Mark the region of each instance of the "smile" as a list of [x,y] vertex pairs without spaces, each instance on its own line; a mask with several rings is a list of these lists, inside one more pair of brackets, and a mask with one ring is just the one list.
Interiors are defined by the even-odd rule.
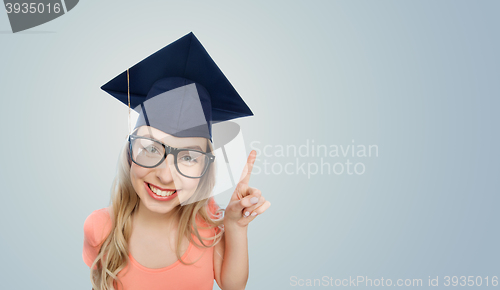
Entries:
[[177,197],[178,193],[178,190],[174,189],[161,189],[157,187],[146,182],[144,182],[144,187],[148,194],[154,199],[158,201],[168,201],[173,199]]
[[170,196],[177,192],[176,191],[175,189],[169,190],[170,189],[165,189],[163,190],[156,187],[148,183],[148,187],[152,190],[151,191],[157,195],[164,197]]

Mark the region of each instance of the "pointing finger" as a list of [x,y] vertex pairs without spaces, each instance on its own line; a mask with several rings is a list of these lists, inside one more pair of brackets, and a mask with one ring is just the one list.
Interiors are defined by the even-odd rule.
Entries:
[[243,170],[239,183],[248,185],[253,167],[254,164],[256,159],[256,154],[257,154],[255,150],[252,150],[249,155],[247,162]]

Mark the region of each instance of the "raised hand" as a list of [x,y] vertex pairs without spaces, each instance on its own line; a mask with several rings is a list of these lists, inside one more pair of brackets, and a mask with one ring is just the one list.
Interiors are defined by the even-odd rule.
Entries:
[[226,227],[229,224],[237,224],[238,226],[245,227],[257,216],[261,214],[270,207],[271,203],[263,197],[260,190],[249,186],[249,182],[252,170],[257,154],[253,149],[250,153],[240,179],[225,211],[224,223]]

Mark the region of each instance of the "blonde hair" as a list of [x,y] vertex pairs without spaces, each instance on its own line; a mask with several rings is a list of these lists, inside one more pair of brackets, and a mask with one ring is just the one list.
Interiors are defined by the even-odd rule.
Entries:
[[[130,178],[131,162],[128,143],[126,141],[119,158],[116,175],[112,185],[111,194],[111,201],[113,209],[111,213],[112,225],[111,231],[102,244],[97,256],[92,265],[90,277],[93,289],[98,290],[114,290],[117,282],[123,287],[122,283],[118,277],[118,273],[125,268],[129,261],[128,243],[132,232],[132,216],[139,206],[140,200],[133,187]],[[200,178],[198,186],[191,199],[197,201],[184,205],[179,205],[174,209],[179,217],[179,222],[176,246],[176,255],[179,261],[187,266],[197,262],[187,263],[182,260],[180,250],[182,242],[182,237],[186,237],[191,243],[200,248],[207,248],[215,246],[223,236],[223,209],[219,209],[214,215],[207,211],[208,200],[215,184],[215,164],[211,164],[204,176]],[[210,237],[202,237],[197,229],[222,229]],[[197,227],[197,219],[201,219],[209,227]],[[207,139],[207,152],[214,152],[211,142]],[[192,238],[193,233],[202,245],[198,245]],[[211,240],[212,244],[206,245],[202,240]]]

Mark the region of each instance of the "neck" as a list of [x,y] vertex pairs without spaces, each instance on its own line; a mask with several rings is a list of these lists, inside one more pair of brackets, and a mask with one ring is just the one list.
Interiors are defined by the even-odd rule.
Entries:
[[169,229],[174,226],[178,223],[178,219],[177,208],[175,208],[166,213],[159,213],[150,211],[141,201],[137,210],[134,214],[134,223],[139,225],[143,228],[155,230],[164,230]]

